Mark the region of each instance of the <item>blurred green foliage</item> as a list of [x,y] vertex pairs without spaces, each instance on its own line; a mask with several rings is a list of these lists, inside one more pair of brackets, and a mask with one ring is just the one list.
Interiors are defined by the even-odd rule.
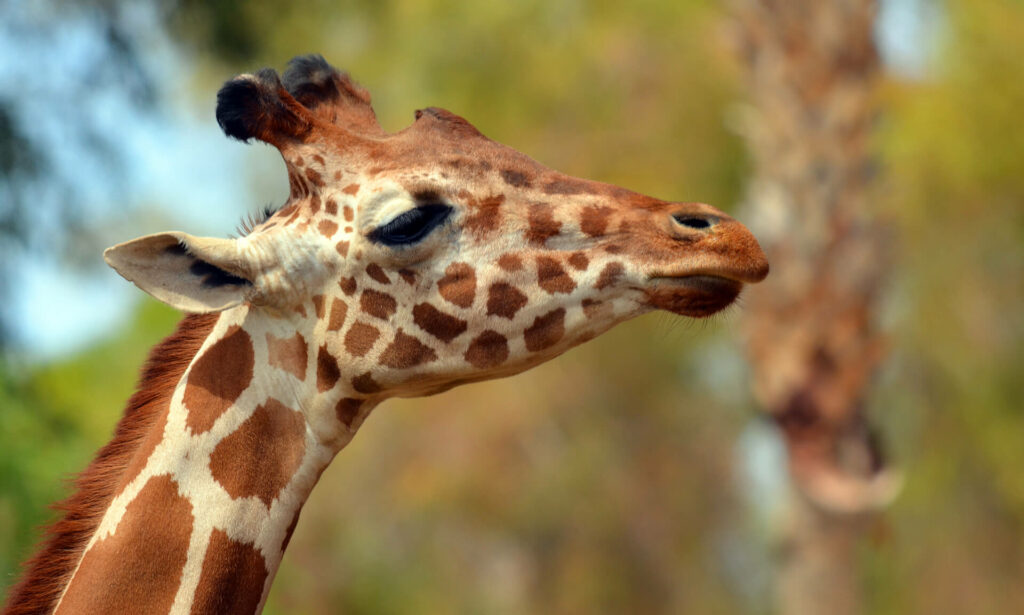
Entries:
[[890,83],[884,95],[885,118],[880,136],[888,182],[878,209],[897,223],[900,254],[891,310],[892,360],[873,406],[907,471],[907,487],[890,514],[892,541],[868,555],[874,613],[1006,613],[1024,610],[1024,486],[1024,370],[1024,133],[1014,120],[1024,100],[1024,5],[1018,2],[956,0],[946,3],[945,41],[934,63],[934,76],[920,83]]
[[149,348],[170,331],[178,317],[177,312],[154,301],[147,301],[117,335],[80,354],[30,369],[0,362],[0,525],[0,575],[4,580],[5,593],[20,562],[26,558],[40,538],[35,529],[55,516],[48,506],[66,497],[67,481],[84,468],[97,450],[109,438],[125,404],[132,391]]
[[[465,387],[437,397],[381,406],[325,475],[306,508],[270,597],[267,613],[767,613],[770,607],[765,536],[745,505],[735,457],[738,435],[750,419],[738,353],[722,334],[731,324],[728,315],[705,325],[655,315],[622,326],[559,360],[512,379]],[[1024,5],[993,0],[948,0],[933,70],[922,80],[891,78],[882,89],[878,145],[885,171],[876,211],[893,223],[899,255],[884,319],[892,335],[891,356],[870,404],[907,478],[905,490],[863,550],[863,571],[870,613],[1003,613],[1024,611],[1024,430],[1022,356],[1024,324],[1024,132],[1017,127],[1024,96]],[[727,129],[730,108],[744,96],[722,35],[725,10],[713,2],[467,2],[297,0],[282,4],[184,1],[169,16],[169,24],[201,68],[192,94],[209,101],[224,76],[317,50],[369,88],[385,128],[406,126],[414,108],[438,104],[467,117],[485,133],[566,172],[620,184],[665,198],[706,201],[728,209],[740,199],[747,164],[741,141]],[[29,530],[49,516],[45,507],[64,492],[60,478],[80,469],[111,432],[149,346],[172,329],[173,313],[148,301],[116,337],[71,358],[32,368],[0,365],[0,571],[6,581],[37,537]]]

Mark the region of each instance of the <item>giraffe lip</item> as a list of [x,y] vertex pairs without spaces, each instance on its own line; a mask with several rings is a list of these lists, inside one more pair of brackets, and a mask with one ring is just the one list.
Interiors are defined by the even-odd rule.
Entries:
[[743,287],[742,281],[720,275],[706,274],[680,276],[659,276],[651,279],[652,284],[647,290],[648,301],[652,307],[669,311],[676,314],[693,317],[702,317],[709,316],[729,306],[739,295]]

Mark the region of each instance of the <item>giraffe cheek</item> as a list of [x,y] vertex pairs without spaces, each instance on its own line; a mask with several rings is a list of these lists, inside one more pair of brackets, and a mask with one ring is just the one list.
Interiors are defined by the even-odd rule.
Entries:
[[519,290],[510,284],[504,282],[500,282],[491,285],[488,290],[487,315],[496,315],[511,320],[528,302],[527,296]]
[[456,263],[449,266],[444,277],[438,283],[438,291],[445,300],[459,307],[468,308],[473,304],[476,288],[476,277],[474,268],[465,263]]
[[577,287],[572,278],[568,275],[560,263],[553,258],[545,256],[539,256],[537,260],[538,283],[540,287],[550,294],[560,293],[565,294],[571,293]]
[[421,303],[414,306],[412,312],[415,325],[432,336],[444,342],[449,343],[467,330],[468,325],[466,321],[441,311],[429,303]]
[[405,333],[399,327],[393,340],[383,352],[379,361],[381,365],[395,369],[407,369],[435,361],[438,357],[435,351],[414,337]]
[[464,356],[465,360],[476,368],[483,369],[493,368],[502,364],[508,359],[509,351],[507,340],[503,335],[491,330],[486,330],[471,342]]
[[602,270],[595,285],[595,289],[602,290],[617,283],[623,275],[625,271],[624,266],[618,262],[609,262]]
[[524,331],[525,345],[530,352],[536,352],[550,348],[559,342],[565,334],[565,321],[566,309],[558,308],[534,319],[534,323]]

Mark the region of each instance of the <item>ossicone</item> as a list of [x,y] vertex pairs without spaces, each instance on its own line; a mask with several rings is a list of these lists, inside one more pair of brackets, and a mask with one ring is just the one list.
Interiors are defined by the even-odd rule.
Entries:
[[253,137],[279,147],[290,141],[301,140],[313,129],[314,119],[312,114],[289,93],[274,70],[267,68],[252,74],[239,75],[226,83],[218,92],[216,114],[217,121],[226,135],[247,142]]
[[348,74],[333,67],[318,53],[291,58],[282,79],[286,89],[294,98],[324,121],[335,125],[357,135],[378,135],[382,133],[371,105],[371,98],[368,91],[353,81]]

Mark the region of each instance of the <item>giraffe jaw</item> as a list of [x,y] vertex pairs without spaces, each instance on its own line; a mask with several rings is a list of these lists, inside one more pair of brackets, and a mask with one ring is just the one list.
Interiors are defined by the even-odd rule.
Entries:
[[732,304],[742,291],[743,282],[731,278],[709,274],[700,274],[675,277],[656,277],[651,279],[651,285],[646,290],[648,302],[654,308],[668,311],[679,315],[697,318],[709,316],[722,310]]

